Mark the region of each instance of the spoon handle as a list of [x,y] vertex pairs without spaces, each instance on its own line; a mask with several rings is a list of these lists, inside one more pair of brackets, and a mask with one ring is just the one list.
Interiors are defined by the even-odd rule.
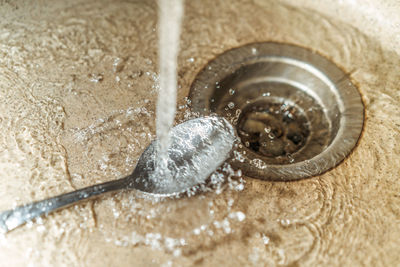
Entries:
[[127,188],[127,177],[117,180],[103,183],[91,186],[71,192],[39,201],[17,207],[14,209],[5,211],[0,213],[0,231],[4,233],[14,229],[23,224],[35,218],[40,216],[70,205],[85,199],[91,198],[100,194],[125,188]]

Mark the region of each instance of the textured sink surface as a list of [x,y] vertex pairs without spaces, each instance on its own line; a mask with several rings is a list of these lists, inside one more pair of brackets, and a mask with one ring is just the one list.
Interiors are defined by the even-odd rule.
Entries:
[[[271,41],[290,43],[312,49],[330,59],[347,72],[362,94],[366,110],[365,128],[357,148],[340,166],[320,176],[295,182],[270,182],[245,178],[220,193],[201,194],[190,198],[153,203],[130,192],[112,194],[62,211],[0,237],[0,262],[7,262],[9,266],[125,266],[179,266],[264,265],[395,266],[400,260],[400,181],[400,92],[399,19],[395,16],[400,10],[392,1],[379,2],[339,1],[335,6],[327,2],[303,1],[237,1],[229,6],[223,1],[187,1],[182,33],[181,52],[179,59],[179,105],[184,105],[193,79],[209,60],[226,50],[253,42]],[[157,9],[154,1],[43,1],[33,5],[17,2],[0,4],[0,75],[0,210],[47,197],[99,182],[115,179],[131,172],[141,152],[155,135],[154,119],[157,73]],[[183,107],[177,117],[185,117]]]

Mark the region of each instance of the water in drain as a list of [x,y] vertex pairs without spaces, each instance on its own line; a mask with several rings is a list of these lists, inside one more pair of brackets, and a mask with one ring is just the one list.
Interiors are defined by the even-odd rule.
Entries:
[[271,103],[263,101],[246,108],[241,114],[238,123],[237,128],[240,139],[244,145],[263,156],[271,158],[275,158],[282,163],[286,161],[291,162],[294,160],[292,154],[297,152],[304,146],[309,135],[309,128],[307,120],[303,113],[299,111],[296,107],[285,103]]

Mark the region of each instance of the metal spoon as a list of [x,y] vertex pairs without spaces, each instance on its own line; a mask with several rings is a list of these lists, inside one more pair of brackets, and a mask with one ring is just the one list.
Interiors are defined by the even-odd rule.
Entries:
[[54,197],[24,205],[0,213],[0,231],[7,232],[37,217],[92,197],[108,192],[123,189],[134,189],[161,197],[173,196],[184,192],[205,181],[229,156],[236,137],[233,128],[225,119],[216,117],[203,117],[187,121],[174,127],[171,132],[171,144],[168,150],[167,169],[162,172],[155,172],[156,160],[157,140],[152,142],[142,154],[132,174],[121,179],[91,186]]

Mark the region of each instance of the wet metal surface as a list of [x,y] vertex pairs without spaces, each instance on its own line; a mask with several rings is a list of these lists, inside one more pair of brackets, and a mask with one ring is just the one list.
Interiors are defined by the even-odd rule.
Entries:
[[216,113],[227,118],[235,125],[242,142],[238,152],[243,160],[234,163],[248,175],[262,179],[285,180],[293,180],[318,175],[334,167],[346,157],[357,143],[363,127],[364,107],[359,93],[346,74],[335,65],[323,57],[304,48],[285,44],[271,43],[254,43],[230,50],[217,57],[202,70],[192,84],[190,95],[192,102],[192,110],[201,114]]

